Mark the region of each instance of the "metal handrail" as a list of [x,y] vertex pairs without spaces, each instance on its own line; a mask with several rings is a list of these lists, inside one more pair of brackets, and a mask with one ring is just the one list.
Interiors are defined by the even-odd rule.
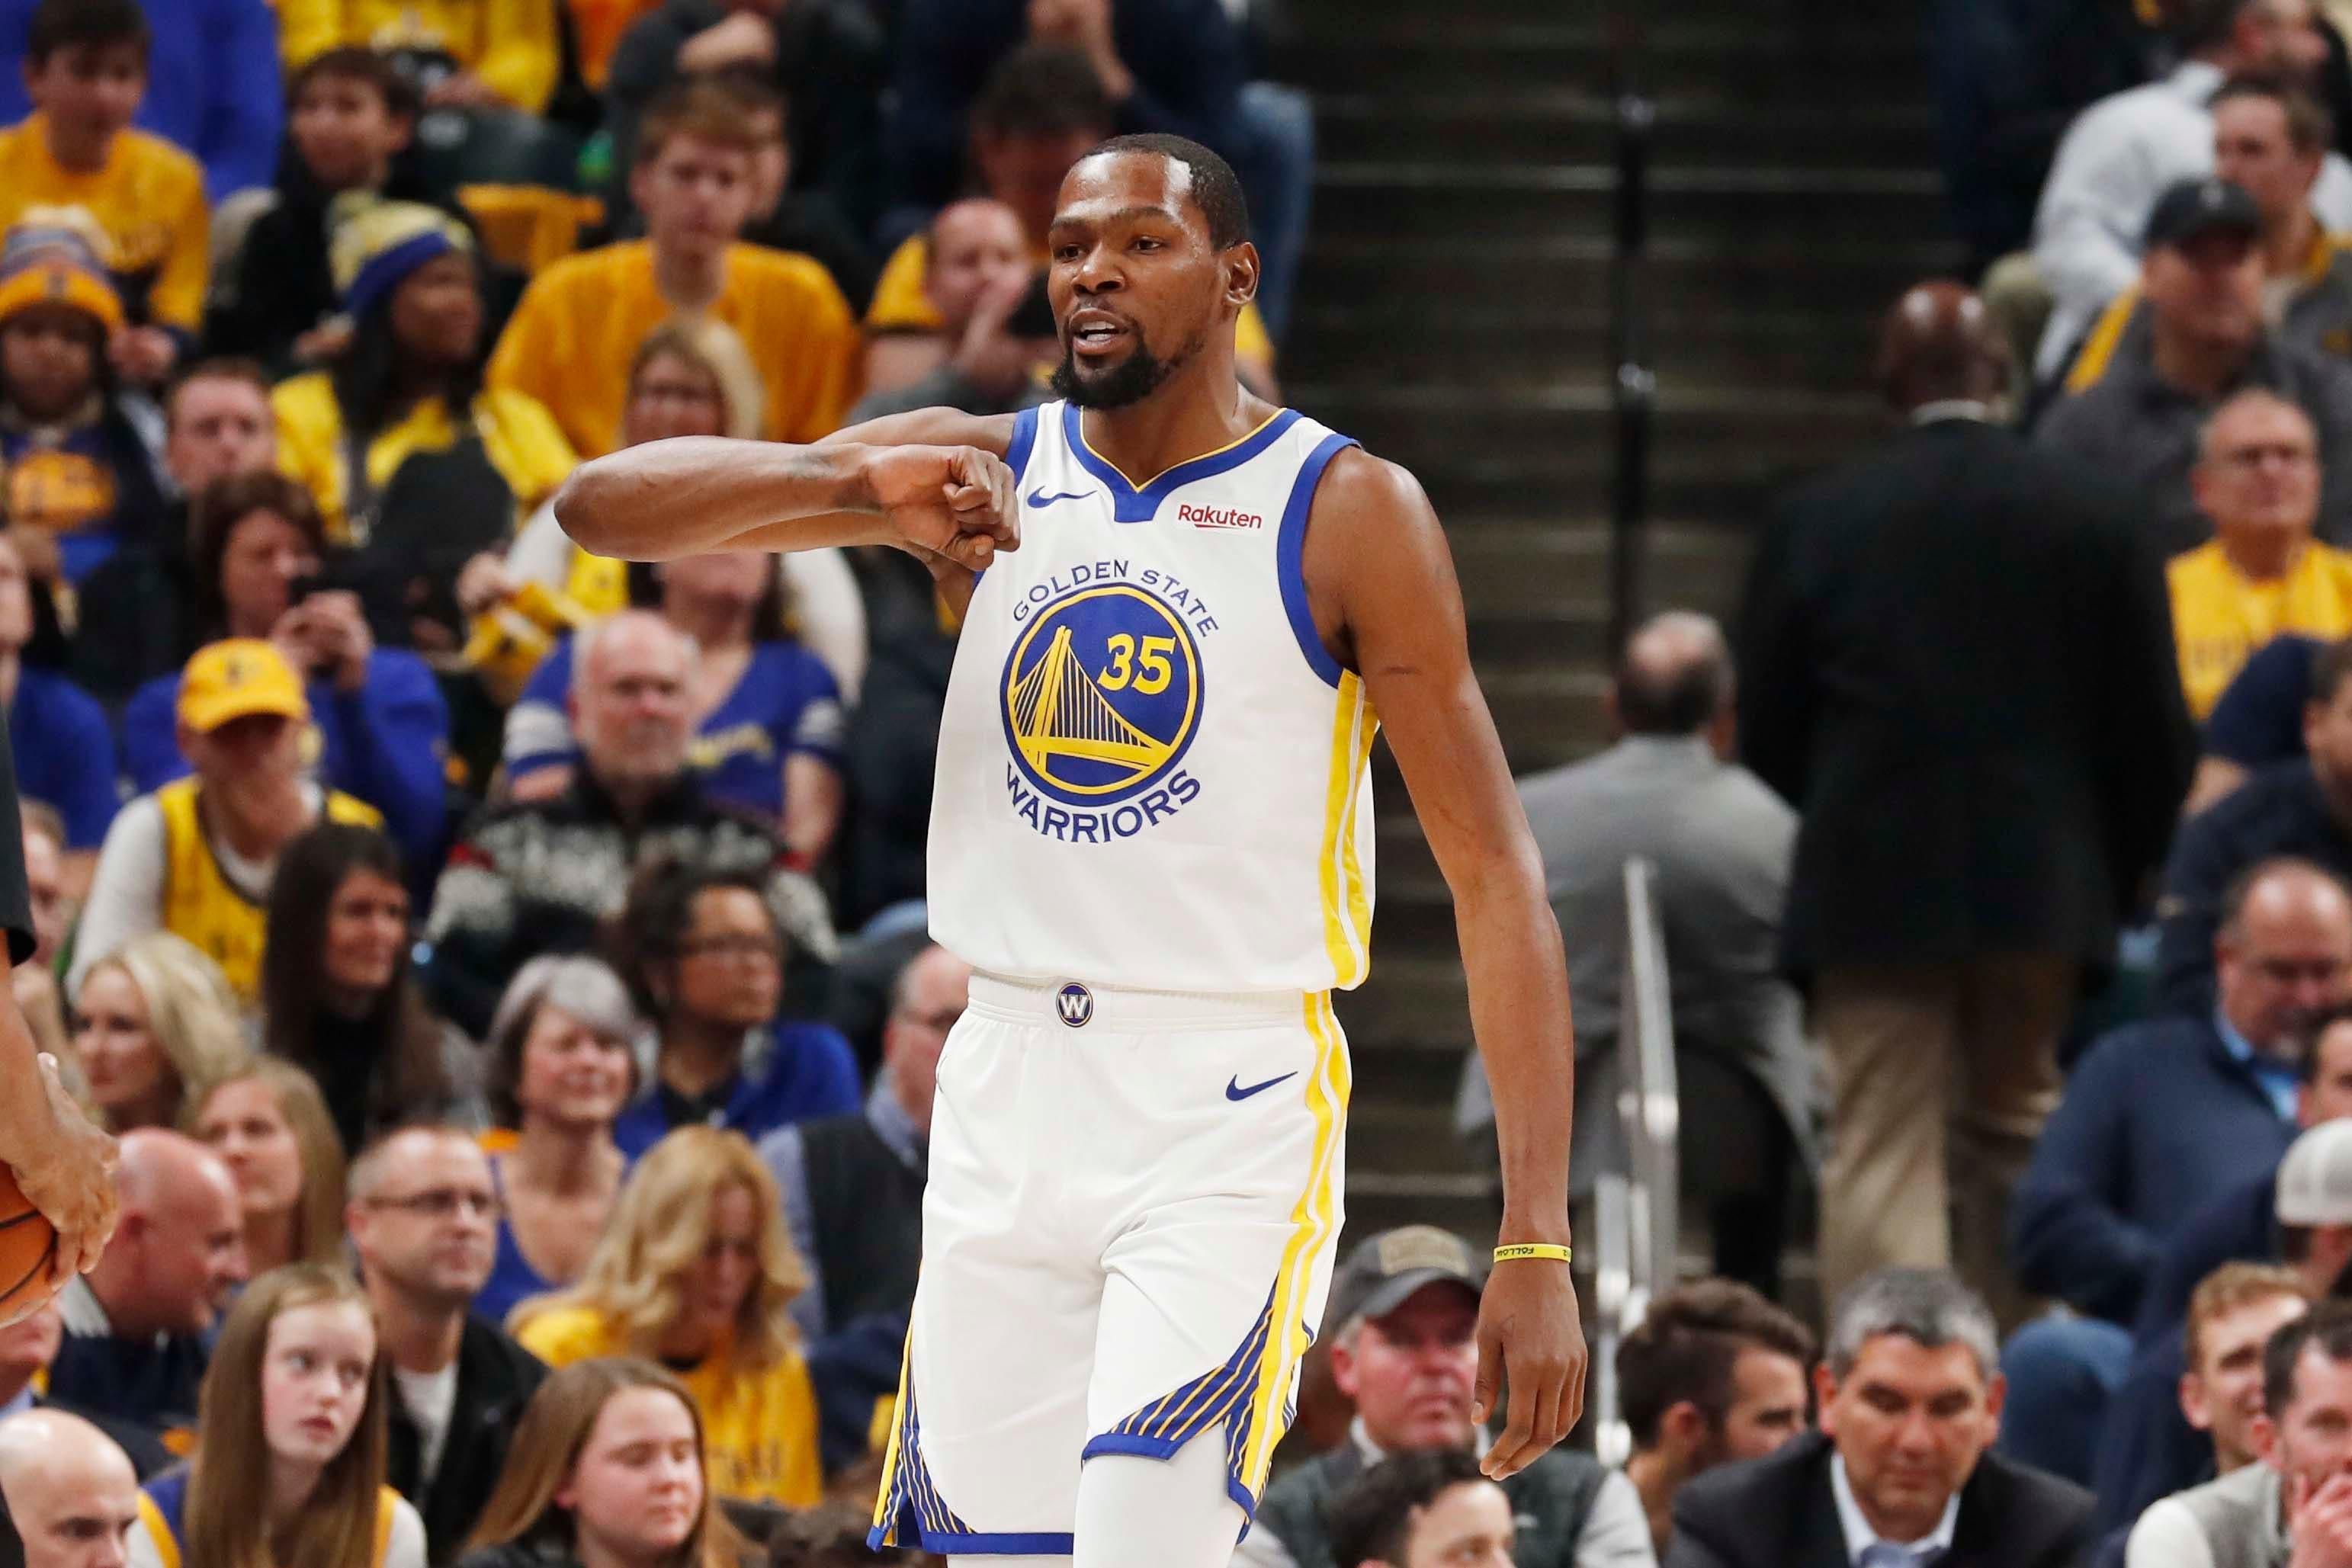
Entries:
[[1654,898],[1655,869],[1647,860],[1633,856],[1623,866],[1627,946],[1619,1009],[1618,1058],[1620,1072],[1618,1109],[1627,1147],[1633,1283],[1644,1307],[1648,1297],[1674,1288],[1679,1269],[1679,1097],[1665,944]]
[[1629,13],[1614,17],[1615,169],[1614,235],[1610,278],[1610,352],[1615,443],[1612,484],[1611,648],[1622,646],[1642,609],[1643,541],[1649,515],[1652,441],[1656,378],[1649,363],[1643,286],[1647,259],[1649,219],[1649,173],[1656,106],[1639,88],[1634,63],[1639,52],[1641,23]]
[[1645,1315],[1647,1298],[1638,1298],[1633,1285],[1629,1182],[1622,1175],[1610,1171],[1597,1177],[1594,1192],[1593,1242],[1597,1263],[1594,1277],[1595,1333],[1591,1361],[1590,1395],[1595,1456],[1605,1468],[1618,1468],[1631,1456],[1633,1446],[1630,1427],[1623,1416],[1616,1372],[1617,1348]]

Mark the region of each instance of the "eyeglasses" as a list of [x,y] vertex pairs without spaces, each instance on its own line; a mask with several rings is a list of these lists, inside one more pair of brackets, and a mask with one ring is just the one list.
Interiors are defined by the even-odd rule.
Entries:
[[2283,444],[2257,445],[2236,448],[2216,454],[2215,461],[2222,466],[2249,470],[2258,469],[2267,463],[2274,462],[2283,466],[2300,468],[2316,465],[2316,453],[2303,445]]
[[454,1218],[462,1207],[473,1218],[497,1219],[503,1208],[497,1195],[477,1190],[464,1190],[443,1187],[398,1197],[380,1197],[368,1200],[371,1207],[395,1208],[429,1218],[441,1219]]
[[735,933],[685,940],[680,943],[678,950],[682,957],[705,956],[755,958],[772,962],[781,962],[783,946],[778,937],[747,933]]

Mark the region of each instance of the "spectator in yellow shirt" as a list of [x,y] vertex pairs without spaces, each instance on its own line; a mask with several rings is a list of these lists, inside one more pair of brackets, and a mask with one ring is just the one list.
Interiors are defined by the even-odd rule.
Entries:
[[[969,151],[982,193],[1013,209],[1026,235],[1033,266],[1041,271],[1048,261],[1045,245],[1064,175],[1079,158],[1115,131],[1115,113],[1091,63],[1077,50],[1056,45],[1026,45],[1005,57],[991,73],[971,110]],[[958,348],[940,310],[927,294],[929,235],[919,233],[904,241],[885,263],[865,323],[874,336],[866,368],[869,392],[894,391],[931,374]],[[1273,344],[1255,305],[1244,308],[1236,329],[1236,369],[1260,396],[1278,402]]]
[[2208,423],[2191,483],[2195,499],[2216,530],[2214,539],[2171,560],[2167,571],[2183,689],[2192,716],[2201,722],[2252,653],[2280,632],[2294,632],[2331,640],[2352,633],[2352,554],[2313,538],[2321,481],[2316,436],[2310,418],[2298,406],[2266,390],[2247,390],[2225,402]]
[[23,70],[34,114],[0,133],[0,230],[13,225],[26,208],[76,206],[88,212],[108,238],[108,258],[127,322],[114,336],[110,350],[118,373],[142,386],[162,383],[199,324],[206,282],[208,221],[202,167],[187,153],[130,125],[145,89],[151,33],[135,0],[41,0],[30,22]]
[[[512,499],[498,517],[437,516],[432,530],[449,541],[508,534],[565,479],[577,460],[554,421],[537,401],[516,391],[479,388],[484,308],[471,236],[462,225],[435,207],[362,197],[336,225],[330,251],[336,286],[353,327],[352,341],[331,369],[284,382],[271,394],[278,427],[279,468],[311,489],[335,547],[363,546],[398,495],[442,489],[425,470],[407,473],[412,461],[443,457],[478,471],[484,459]],[[346,434],[357,437],[364,457],[354,464]],[[482,485],[467,484],[467,495],[480,495]]]
[[278,0],[281,51],[289,72],[327,49],[352,45],[384,50],[407,50],[446,55],[457,69],[426,89],[427,107],[510,108],[535,115],[544,110],[557,83],[562,56],[556,0]]
[[650,331],[672,316],[708,315],[731,327],[750,349],[765,391],[765,434],[774,440],[809,444],[840,427],[857,391],[861,336],[845,298],[820,264],[806,256],[765,250],[738,242],[754,200],[755,135],[730,93],[709,82],[687,82],[656,102],[646,118],[630,190],[646,222],[647,237],[570,256],[541,274],[527,290],[489,364],[490,386],[529,394],[549,406],[573,446],[585,457],[604,455],[617,446],[632,357]]
[[807,1282],[806,1269],[785,1233],[775,1181],[741,1134],[693,1124],[671,1132],[645,1155],[633,1173],[577,1285],[520,1304],[509,1320],[517,1342],[555,1368],[603,1356],[635,1355],[677,1369],[702,1418],[710,1485],[718,1495],[795,1508],[816,1504],[823,1490],[815,1396],[787,1309]]

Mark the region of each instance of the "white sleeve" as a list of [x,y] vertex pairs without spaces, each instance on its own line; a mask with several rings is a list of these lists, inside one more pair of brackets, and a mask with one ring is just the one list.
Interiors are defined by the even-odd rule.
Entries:
[[132,1525],[125,1540],[127,1568],[163,1568],[164,1560],[143,1514]]
[[1298,1568],[1296,1561],[1286,1546],[1271,1531],[1253,1522],[1237,1545],[1231,1562],[1231,1568]]
[[509,574],[523,580],[535,581],[560,592],[569,580],[575,547],[556,518],[551,499],[536,510],[517,535],[504,559]]
[[2063,349],[2113,298],[2137,280],[2139,237],[2160,190],[2134,115],[2118,106],[2120,112],[2095,108],[2080,117],[2063,141],[2043,193],[2034,225],[2033,256],[2041,277],[2054,298],[2053,336],[2063,323],[2076,323]]
[[89,968],[129,941],[160,927],[165,862],[165,831],[162,810],[152,794],[133,800],[118,813],[104,840],[74,939],[74,955],[67,980],[67,999],[74,999]]
[[861,591],[845,553],[835,547],[788,552],[779,557],[800,626],[800,640],[834,674],[845,705],[855,706],[867,660],[866,626]]
[[427,1568],[426,1536],[420,1516],[413,1505],[404,1498],[395,1499],[391,1532],[380,1568]]
[[1589,1511],[1574,1548],[1572,1568],[1655,1568],[1656,1561],[1648,1521],[1636,1488],[1621,1470],[1606,1474]]
[[2126,1568],[2216,1568],[2210,1546],[2188,1507],[2176,1497],[2160,1500],[2146,1510],[2128,1535],[2126,1551]]
[[2312,207],[2324,227],[2332,234],[2352,229],[2352,166],[2339,152],[2330,152],[2326,155],[2311,196]]

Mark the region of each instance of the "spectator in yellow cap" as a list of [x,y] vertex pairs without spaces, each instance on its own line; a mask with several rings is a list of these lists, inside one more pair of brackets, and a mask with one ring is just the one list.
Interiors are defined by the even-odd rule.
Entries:
[[166,506],[147,445],[115,395],[106,346],[124,322],[121,302],[100,258],[103,239],[77,209],[35,209],[0,242],[0,462],[7,479],[3,512],[16,526],[29,575],[37,582],[75,584],[123,544],[142,544],[153,536]]
[[68,975],[68,994],[77,993],[89,963],[147,931],[165,928],[188,940],[216,961],[247,1007],[256,999],[265,935],[265,906],[278,856],[286,843],[320,819],[379,825],[379,812],[354,798],[323,788],[309,777],[307,754],[314,747],[310,711],[300,678],[273,643],[237,637],[198,650],[183,672],[177,707],[178,744],[195,771],[131,802],[119,813],[102,848],[77,943],[78,959]]
[[[362,546],[373,534],[427,520],[425,530],[441,538],[503,537],[551,494],[577,463],[572,448],[545,407],[529,394],[483,387],[485,311],[473,236],[446,212],[419,204],[383,201],[361,193],[336,202],[330,262],[352,340],[330,370],[301,376],[278,386],[271,399],[278,427],[279,467],[313,491],[335,546]],[[347,444],[355,439],[365,458],[356,466],[347,461]]]

